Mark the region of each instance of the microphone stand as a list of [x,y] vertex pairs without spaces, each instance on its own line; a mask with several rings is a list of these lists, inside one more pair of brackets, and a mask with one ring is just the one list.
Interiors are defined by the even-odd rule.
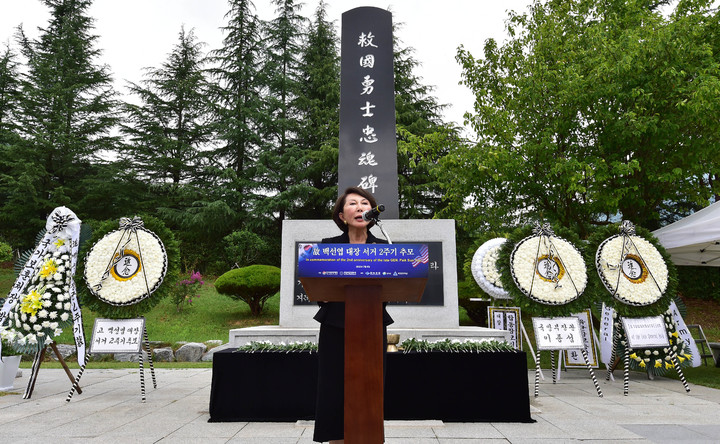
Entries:
[[375,219],[376,224],[380,229],[385,238],[387,239],[388,243],[388,244],[392,244],[392,242],[390,238],[384,229],[378,218]]

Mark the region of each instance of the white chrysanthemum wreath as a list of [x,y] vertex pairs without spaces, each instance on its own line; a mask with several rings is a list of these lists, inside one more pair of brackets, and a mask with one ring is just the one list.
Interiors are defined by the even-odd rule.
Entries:
[[506,238],[494,238],[484,243],[478,248],[473,256],[471,266],[471,270],[474,278],[483,291],[492,297],[498,299],[512,299],[512,296],[503,287],[501,281],[501,276],[497,266],[499,252],[502,246],[507,240]]
[[576,300],[584,291],[588,281],[585,263],[581,254],[574,246],[564,239],[555,236],[549,226],[537,227],[534,234],[517,243],[510,256],[510,269],[514,281],[519,290],[534,301],[548,305],[564,305]]
[[654,245],[642,237],[636,235],[634,228],[629,221],[625,221],[621,227],[621,233],[605,240],[599,247],[596,253],[596,268],[603,283],[609,292],[617,299],[626,304],[637,306],[646,306],[658,301],[666,291],[668,284],[668,268],[661,254]]
[[97,242],[88,253],[86,258],[85,279],[91,292],[101,300],[109,304],[118,306],[134,304],[149,296],[162,282],[167,268],[167,255],[162,241],[153,233],[141,227],[135,227],[131,229],[122,229],[110,232]]

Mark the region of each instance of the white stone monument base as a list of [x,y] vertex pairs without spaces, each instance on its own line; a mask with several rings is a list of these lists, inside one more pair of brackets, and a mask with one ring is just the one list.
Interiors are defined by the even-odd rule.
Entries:
[[[309,341],[317,344],[319,327],[292,327],[270,326],[257,326],[245,328],[232,329],[229,333],[229,348],[241,346],[253,341],[269,341],[276,344],[283,342],[300,342]],[[412,338],[431,341],[443,340],[447,338],[462,340],[467,339],[509,341],[510,335],[509,331],[481,327],[463,326],[456,328],[445,329],[439,328],[392,328],[391,325],[388,329],[388,334],[400,334],[400,342]]]

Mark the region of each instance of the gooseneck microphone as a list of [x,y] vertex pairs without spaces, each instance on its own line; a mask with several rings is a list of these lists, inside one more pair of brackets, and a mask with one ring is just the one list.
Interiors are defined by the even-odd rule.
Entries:
[[364,221],[368,221],[377,220],[381,212],[383,212],[385,209],[384,205],[381,204],[377,206],[376,207],[366,211],[362,214],[362,218]]

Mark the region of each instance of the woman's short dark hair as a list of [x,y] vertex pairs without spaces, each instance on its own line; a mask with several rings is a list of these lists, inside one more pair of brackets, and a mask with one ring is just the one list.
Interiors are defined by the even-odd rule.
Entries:
[[[343,211],[346,199],[349,194],[357,194],[368,200],[372,208],[377,206],[376,200],[370,192],[358,187],[348,187],[342,195],[339,196],[333,208],[332,219],[343,232],[347,232],[348,228],[346,224],[339,218],[339,214]],[[367,228],[372,227],[375,223],[375,221],[371,221]]]

